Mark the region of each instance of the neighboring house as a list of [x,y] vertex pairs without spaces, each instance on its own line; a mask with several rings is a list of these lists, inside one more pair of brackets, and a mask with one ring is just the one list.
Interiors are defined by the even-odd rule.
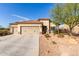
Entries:
[[39,32],[44,34],[45,33],[49,33],[51,29],[51,27],[50,20],[47,18],[40,18],[42,19],[35,20],[23,21],[12,23],[10,25],[10,32],[16,34],[20,33],[19,34],[33,33],[38,33]]

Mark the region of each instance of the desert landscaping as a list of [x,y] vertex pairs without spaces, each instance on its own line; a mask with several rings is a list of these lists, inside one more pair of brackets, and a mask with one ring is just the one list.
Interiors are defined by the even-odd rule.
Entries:
[[70,3],[68,4],[58,4],[54,7],[56,8],[53,8],[51,18],[51,22],[55,24],[57,26],[53,27],[52,28],[53,33],[42,35],[40,37],[40,55],[45,56],[53,56],[51,55],[56,56],[79,56],[79,4],[74,3]]
[[79,54],[79,37],[75,36],[64,35],[64,37],[62,37],[56,34],[57,35],[51,34],[50,34],[48,38],[44,35],[41,35],[40,40],[40,56],[78,56]]

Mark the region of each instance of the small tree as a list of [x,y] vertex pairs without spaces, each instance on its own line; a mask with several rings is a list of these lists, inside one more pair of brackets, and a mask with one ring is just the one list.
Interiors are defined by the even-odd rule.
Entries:
[[54,22],[57,26],[58,25],[63,23],[69,25],[70,29],[70,33],[72,31],[73,27],[79,24],[79,4],[73,3],[69,3],[71,4],[56,4],[55,8],[51,11],[54,11],[52,12],[52,16],[51,19],[53,20],[53,24]]

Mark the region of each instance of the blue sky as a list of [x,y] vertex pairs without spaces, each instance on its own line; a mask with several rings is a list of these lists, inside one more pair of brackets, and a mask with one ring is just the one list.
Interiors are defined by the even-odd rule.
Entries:
[[35,20],[41,18],[49,18],[50,16],[50,11],[54,6],[56,4],[48,3],[13,3],[15,4],[9,3],[4,4],[6,3],[2,4],[4,3],[0,3],[0,25],[4,26],[2,27],[7,27],[9,24],[10,23],[18,21],[27,20]]

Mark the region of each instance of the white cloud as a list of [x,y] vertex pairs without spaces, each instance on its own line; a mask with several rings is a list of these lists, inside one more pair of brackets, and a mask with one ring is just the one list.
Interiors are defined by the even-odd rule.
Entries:
[[14,14],[15,15],[11,15],[13,16],[26,20],[32,20],[30,19],[29,18],[18,15]]

